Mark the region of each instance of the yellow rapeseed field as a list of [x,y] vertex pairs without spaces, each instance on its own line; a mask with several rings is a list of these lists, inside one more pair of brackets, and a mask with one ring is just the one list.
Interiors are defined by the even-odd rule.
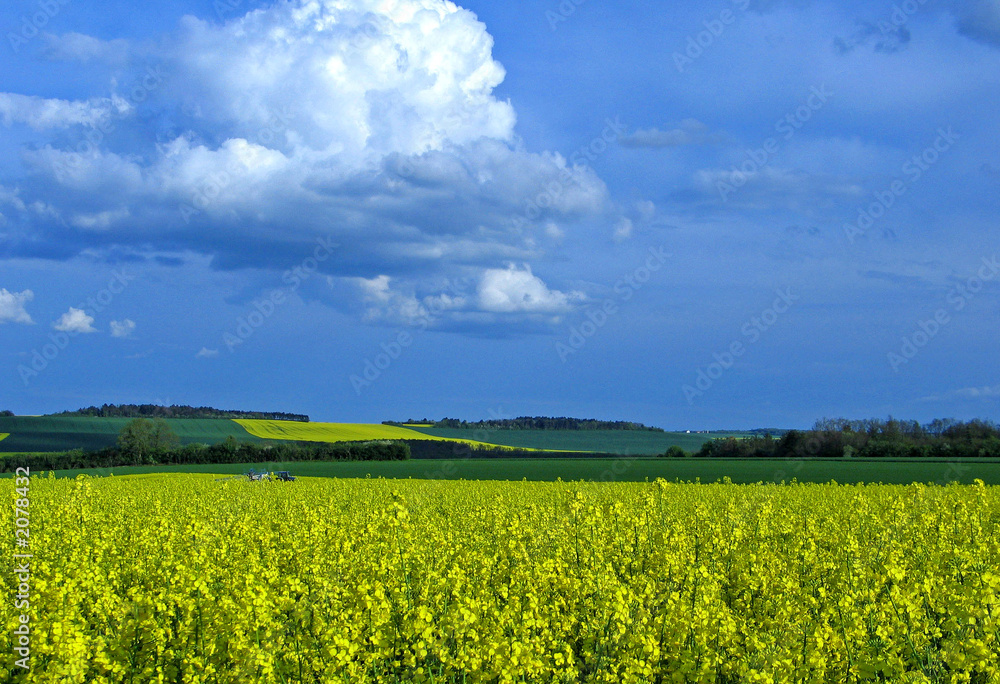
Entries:
[[481,444],[470,440],[449,440],[402,427],[390,425],[374,424],[332,423],[245,419],[236,419],[235,422],[241,425],[252,435],[260,438],[318,442],[364,441],[371,440],[408,440],[459,441],[471,444]]
[[1,441],[8,437],[10,433],[0,433],[0,441]]
[[[372,424],[305,422],[276,420],[236,419],[235,422],[241,425],[252,435],[259,438],[330,443],[348,441],[391,440],[415,440],[449,442],[456,442],[474,446],[507,449],[512,448],[473,440],[447,438],[430,435],[403,427],[391,425]],[[522,451],[536,451],[525,447]]]
[[[0,681],[95,684],[182,682],[211,684],[417,682],[455,683],[852,682],[1000,682],[1000,492],[986,486],[902,486],[528,483],[302,479],[294,483],[221,481],[200,474],[31,480],[31,673],[20,675],[12,664],[15,586],[11,572],[0,573],[4,652]],[[13,531],[3,536],[3,556],[10,559],[16,551]],[[8,503],[15,499],[13,480],[0,481]]]

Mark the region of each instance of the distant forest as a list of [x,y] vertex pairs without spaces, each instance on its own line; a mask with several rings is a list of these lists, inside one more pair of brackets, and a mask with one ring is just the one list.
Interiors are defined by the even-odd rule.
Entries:
[[728,458],[870,458],[941,458],[952,459],[1000,457],[1000,426],[990,421],[974,420],[963,422],[951,419],[937,419],[925,424],[891,418],[887,420],[873,419],[860,420],[824,419],[816,422],[812,430],[803,431],[791,430],[776,439],[769,435],[738,439],[716,439],[705,443],[695,455],[701,457]]
[[269,445],[239,442],[231,437],[225,441],[211,446],[196,444],[137,453],[118,446],[89,452],[80,449],[62,453],[12,454],[0,459],[0,472],[13,472],[22,467],[41,471],[152,465],[227,464],[236,463],[280,463],[310,461],[386,461],[409,460],[411,451],[405,443],[381,441],[326,443],[281,443]]
[[111,417],[120,418],[163,418],[194,419],[217,418],[241,419],[280,420],[309,422],[309,416],[282,412],[268,412],[225,410],[208,407],[197,407],[174,405],[168,407],[148,404],[139,405],[129,404],[115,405],[105,404],[100,407],[93,406],[75,411],[66,411],[51,415],[62,416]]
[[428,419],[409,420],[404,423],[395,421],[384,421],[383,424],[391,425],[418,424],[432,425],[436,428],[483,429],[492,430],[623,430],[664,432],[663,429],[628,421],[606,421],[561,417],[529,417],[525,416],[512,419],[496,419],[473,422],[449,418],[436,421]]

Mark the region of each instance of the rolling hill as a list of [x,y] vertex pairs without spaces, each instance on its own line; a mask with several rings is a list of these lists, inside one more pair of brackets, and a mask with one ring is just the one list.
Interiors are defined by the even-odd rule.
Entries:
[[[663,454],[673,444],[693,452],[711,438],[723,436],[719,434],[693,434],[670,432],[608,430],[534,430],[528,429],[480,430],[375,424],[329,423],[247,419],[205,418],[165,419],[183,444],[195,443],[214,444],[231,437],[241,441],[263,442],[269,440],[316,442],[332,442],[382,440],[404,440],[414,442],[449,442],[476,446],[510,448],[528,451],[540,451],[637,455]],[[75,449],[96,450],[116,445],[118,432],[131,419],[81,416],[0,416],[0,453],[58,452]]]

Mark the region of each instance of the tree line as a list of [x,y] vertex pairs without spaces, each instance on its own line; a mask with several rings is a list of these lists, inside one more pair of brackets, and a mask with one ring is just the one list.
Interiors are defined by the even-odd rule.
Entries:
[[130,418],[194,418],[198,419],[215,418],[241,419],[278,420],[305,422],[310,420],[309,415],[280,412],[262,412],[256,411],[222,410],[210,407],[195,407],[184,405],[175,405],[167,406],[148,404],[104,404],[100,407],[94,406],[52,414],[56,416],[76,416]]
[[[664,432],[661,428],[647,426],[641,423],[629,421],[604,421],[592,419],[583,419],[564,417],[523,416],[511,419],[494,419],[471,422],[447,417],[437,421],[425,419],[419,421],[409,420],[405,424],[429,424],[436,428],[452,428],[476,430],[482,429],[489,430],[627,430]],[[393,421],[382,421],[388,425],[404,425],[404,423]]]
[[59,470],[151,465],[180,465],[315,461],[397,461],[410,459],[410,449],[406,443],[385,441],[323,443],[279,442],[268,444],[238,441],[231,435],[224,441],[213,445],[197,444],[180,445],[177,436],[163,419],[152,420],[141,418],[130,421],[120,432],[116,446],[95,451],[73,450],[65,453],[37,454],[12,454],[0,459],[0,472],[12,472],[21,466],[39,470]]
[[[790,430],[778,438],[770,435],[712,440],[704,444],[694,456],[717,458],[760,458],[775,459],[798,458],[937,458],[943,459],[1000,458],[1000,426],[990,421],[976,419],[965,422],[952,419],[937,419],[925,424],[914,421],[897,420],[891,417],[887,420],[876,419],[854,420],[825,418],[817,421],[811,430]],[[674,450],[668,451],[667,456],[684,455]]]

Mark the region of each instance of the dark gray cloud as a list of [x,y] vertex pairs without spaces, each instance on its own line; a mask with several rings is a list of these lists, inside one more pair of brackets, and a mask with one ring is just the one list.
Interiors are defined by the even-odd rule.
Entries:
[[854,33],[846,37],[836,37],[833,42],[835,50],[840,54],[847,54],[859,48],[868,48],[880,53],[891,54],[899,52],[906,48],[911,40],[911,34],[905,25],[896,25],[883,20],[877,24],[866,22],[859,22],[857,29]]
[[960,33],[980,42],[996,47],[1000,47],[1000,3],[995,0],[968,0],[959,3],[956,13]]

